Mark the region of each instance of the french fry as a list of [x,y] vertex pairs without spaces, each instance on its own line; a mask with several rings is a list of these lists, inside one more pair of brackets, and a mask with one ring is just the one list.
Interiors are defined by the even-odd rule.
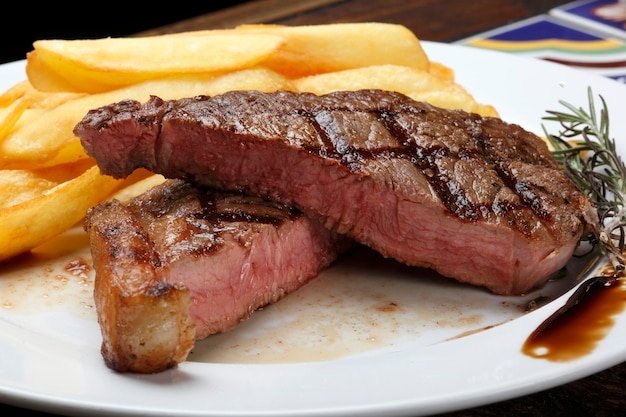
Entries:
[[11,105],[4,109],[0,109],[0,143],[4,140],[27,108],[29,103],[24,97],[20,97]]
[[18,99],[25,95],[28,90],[32,88],[28,80],[24,80],[24,81],[17,83],[0,95],[0,107],[7,107],[14,103]]
[[13,206],[38,197],[57,184],[31,171],[23,170],[0,170],[0,209]]
[[[81,174],[70,180],[49,188],[37,197],[0,209],[0,218],[2,222],[0,229],[0,261],[5,260],[31,249],[73,226],[84,217],[86,210],[104,199],[113,191],[120,181],[100,174],[97,166],[92,166]],[[31,177],[28,181],[35,181]]]
[[454,78],[455,76],[454,72],[451,68],[447,66],[437,62],[431,61],[430,66],[429,72],[434,75],[443,80],[448,80],[446,81],[454,82]]
[[319,95],[339,90],[352,91],[367,88],[373,88],[399,92],[405,94],[418,101],[425,101],[439,107],[451,109],[461,109],[487,116],[497,116],[497,112],[492,106],[480,104],[460,85],[427,72],[412,68],[393,65],[378,65],[300,78],[292,82],[299,91],[311,92]]
[[58,92],[47,92],[41,91],[33,87],[29,80],[25,80],[16,84],[0,95],[0,108],[12,106],[18,100],[23,99],[28,102],[28,108],[52,108],[57,106],[68,100],[85,95],[80,93]]
[[111,199],[115,199],[119,200],[123,204],[128,204],[131,199],[139,195],[153,187],[164,182],[166,178],[159,174],[154,174],[148,176],[145,178],[132,183],[120,189],[111,196]]
[[77,89],[69,83],[65,78],[60,75],[59,69],[52,66],[46,61],[40,58],[40,55],[36,49],[27,54],[27,61],[26,72],[30,83],[36,86],[40,91],[53,92],[73,92]]
[[43,91],[65,91],[97,93],[149,80],[179,74],[193,74],[222,73],[252,67],[265,60],[281,46],[284,41],[279,35],[218,31],[199,35],[123,38],[110,38],[79,40],[40,40],[33,43],[34,51],[28,54],[26,71],[31,82],[35,87]]
[[45,92],[36,89],[31,85],[24,95],[24,97],[28,102],[30,109],[41,109],[46,110],[55,108],[62,104],[71,100],[85,96],[85,93],[57,92]]
[[429,67],[429,61],[419,41],[412,32],[402,25],[373,22],[363,23],[344,23],[321,25],[295,26],[263,25],[244,25],[236,27],[238,31],[259,34],[271,34],[278,35],[286,39],[279,49],[268,57],[262,64],[290,77],[298,77],[382,64],[390,64],[406,66],[427,71]]
[[34,50],[27,55],[27,73],[32,85],[43,91],[69,91],[95,93],[173,74],[201,74],[231,71],[263,65],[289,77],[297,77],[381,64],[393,64],[428,70],[429,61],[418,40],[412,32],[402,25],[383,23],[367,22],[363,23],[344,23],[309,26],[243,25],[234,29],[201,31],[154,37],[132,38],[110,38],[86,40],[40,40],[33,43]]

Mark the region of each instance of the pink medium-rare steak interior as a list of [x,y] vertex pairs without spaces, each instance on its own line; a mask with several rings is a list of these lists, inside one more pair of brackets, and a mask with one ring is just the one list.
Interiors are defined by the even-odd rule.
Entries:
[[399,94],[375,89],[316,96],[308,93],[239,91],[216,96],[167,101],[154,97],[144,104],[128,100],[90,111],[75,129],[89,155],[95,158],[103,173],[123,178],[140,166],[170,177],[232,190],[242,190],[298,207],[308,215],[321,215],[328,227],[403,263],[432,268],[445,276],[487,288],[498,294],[523,294],[544,283],[548,277],[567,263],[584,231],[584,213],[591,208],[584,195],[562,173],[542,139],[516,125],[462,111],[440,109]]
[[170,180],[137,197],[125,206],[115,201],[102,203],[89,211],[85,225],[89,234],[96,273],[95,300],[103,337],[103,355],[108,366],[114,370],[146,373],[159,371],[174,366],[184,360],[194,341],[215,333],[228,331],[247,318],[258,308],[277,301],[313,279],[351,245],[350,240],[327,229],[317,220],[304,216],[296,210],[256,197],[210,189],[201,189],[179,180]]

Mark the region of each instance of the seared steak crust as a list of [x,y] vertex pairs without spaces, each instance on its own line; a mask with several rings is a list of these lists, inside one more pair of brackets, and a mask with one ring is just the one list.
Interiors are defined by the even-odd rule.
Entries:
[[106,365],[120,372],[156,373],[184,361],[195,341],[211,334],[230,330],[260,307],[277,301],[287,294],[301,287],[334,261],[338,255],[351,244],[349,240],[328,230],[318,221],[306,217],[296,210],[257,197],[194,187],[180,180],[170,180],[133,199],[127,206],[115,200],[102,203],[88,211],[85,227],[89,235],[96,275],[94,296],[103,339],[102,352]]
[[185,359],[194,345],[195,326],[190,317],[191,297],[190,290],[179,284],[169,284],[155,269],[159,261],[151,241],[133,214],[116,200],[95,206],[87,212],[85,226],[89,237],[95,272],[94,297],[98,320],[102,336],[101,353],[106,365],[115,371],[147,373],[158,372],[172,367]]
[[562,174],[543,140],[519,126],[469,113],[440,109],[397,93],[373,89],[316,96],[308,93],[237,91],[217,96],[165,101],[155,97],[145,104],[127,100],[90,111],[74,130],[89,155],[95,158],[103,173],[122,178],[140,166],[173,178],[184,178],[194,183],[246,191],[298,207],[308,214],[322,215],[329,227],[406,264],[433,268],[460,281],[484,286],[499,294],[522,294],[539,285],[568,261],[584,229],[583,212],[590,208],[584,195]]

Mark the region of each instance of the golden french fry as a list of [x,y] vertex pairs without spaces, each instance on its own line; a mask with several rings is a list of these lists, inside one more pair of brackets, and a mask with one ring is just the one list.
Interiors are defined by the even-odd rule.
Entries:
[[172,99],[195,96],[200,94],[215,95],[229,90],[244,89],[255,89],[265,91],[273,91],[281,89],[295,89],[290,81],[280,74],[264,68],[256,68],[232,72],[218,76],[190,76],[153,80],[109,92],[97,94],[79,95],[45,111],[38,109],[27,109],[11,131],[0,143],[0,169],[35,169],[73,162],[87,157],[78,139],[73,134],[72,130],[90,109],[128,98],[145,101],[153,94],[165,99]]
[[66,102],[87,95],[84,93],[58,92],[46,92],[38,90],[31,86],[31,88],[25,93],[24,98],[28,100],[30,110],[31,109],[52,109]]
[[165,181],[165,177],[159,174],[153,174],[145,178],[132,183],[120,189],[111,196],[111,199],[115,199],[119,200],[122,204],[126,204],[133,198],[139,195],[153,187]]
[[27,79],[14,85],[10,88],[0,95],[0,107],[8,107],[25,94],[32,87]]
[[57,184],[41,176],[32,171],[22,170],[0,170],[0,209],[12,206],[38,197],[56,185]]
[[[37,197],[0,209],[0,218],[2,222],[0,229],[0,261],[5,260],[31,249],[60,233],[70,228],[83,218],[87,209],[106,198],[115,188],[119,182],[111,177],[101,175],[97,167],[93,166],[71,180],[61,183],[46,190]],[[31,177],[28,181],[35,181]]]
[[264,65],[290,77],[299,77],[374,65],[389,64],[406,66],[427,71],[429,67],[429,61],[419,41],[409,29],[402,25],[376,22],[365,22],[363,23],[343,23],[320,25],[290,26],[268,25],[244,25],[236,27],[238,31],[259,34],[271,34],[278,35],[286,39],[280,48],[263,62]]
[[85,93],[55,92],[46,92],[35,89],[32,85],[29,80],[25,80],[16,84],[0,95],[0,108],[6,108],[14,105],[16,101],[22,99],[27,102],[29,108],[52,108],[57,106],[68,100],[82,96]]
[[2,142],[8,135],[11,130],[25,111],[29,104],[28,99],[27,101],[24,97],[20,97],[11,105],[5,109],[0,110],[0,142]]
[[497,116],[497,112],[492,106],[480,104],[460,85],[427,72],[412,68],[392,65],[383,65],[379,66],[372,66],[301,78],[293,81],[294,84],[299,91],[305,91],[317,94],[324,94],[339,90],[350,91],[373,88],[399,92],[407,95],[418,101],[424,101],[439,107],[451,109],[461,109],[487,116]]
[[79,40],[40,40],[33,43],[34,51],[28,54],[26,71],[30,81],[37,88],[44,91],[68,91],[97,93],[153,79],[182,74],[195,74],[220,73],[252,67],[265,60],[281,46],[284,41],[282,37],[274,34],[263,34],[219,31],[200,35],[143,37],[131,38],[110,38]]
[[53,67],[46,61],[40,59],[39,54],[35,49],[27,54],[27,61],[26,72],[29,82],[41,91],[56,92],[74,92],[75,88],[61,76],[58,69]]
[[[27,81],[20,83],[8,90],[3,97],[14,95],[13,102],[6,107],[0,109],[0,143],[6,138],[23,115],[30,112],[30,109],[35,109],[42,110],[54,108],[70,100],[81,96],[81,94],[75,93],[48,93],[35,90]],[[41,111],[34,111],[30,116],[41,113]]]
[[9,207],[40,196],[46,193],[51,189],[62,183],[69,181],[77,177],[95,164],[92,160],[86,160],[79,163],[69,164],[38,170],[27,170],[23,169],[9,170],[0,170],[0,209]]
[[430,66],[429,72],[434,75],[443,80],[447,80],[453,82],[455,75],[453,70],[445,65],[440,63],[431,61]]

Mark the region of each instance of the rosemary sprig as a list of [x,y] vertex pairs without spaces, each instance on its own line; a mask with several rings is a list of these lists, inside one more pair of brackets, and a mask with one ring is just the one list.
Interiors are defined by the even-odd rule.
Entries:
[[595,246],[599,244],[601,250],[610,259],[616,275],[621,275],[625,268],[624,248],[626,237],[626,167],[616,151],[615,142],[609,135],[609,115],[606,103],[603,97],[599,96],[602,106],[598,114],[591,87],[588,87],[588,110],[575,106],[563,101],[558,101],[570,112],[547,111],[548,115],[542,120],[559,122],[561,129],[557,135],[548,134],[544,125],[544,131],[552,147],[552,153],[563,169],[566,175],[586,194],[597,213],[597,219],[587,219],[593,230],[592,235],[583,238]]

